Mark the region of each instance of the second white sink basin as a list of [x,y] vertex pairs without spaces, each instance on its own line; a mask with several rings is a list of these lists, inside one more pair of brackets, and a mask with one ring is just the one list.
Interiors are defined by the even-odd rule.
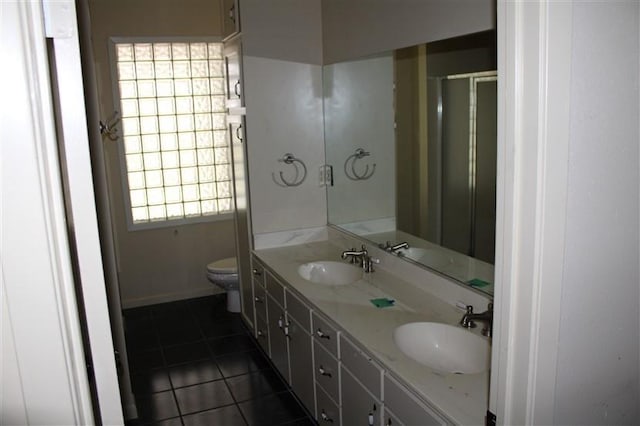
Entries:
[[362,279],[362,269],[353,265],[341,262],[331,261],[316,261],[303,264],[298,268],[298,274],[303,278],[316,284],[331,285],[337,286],[350,284]]
[[393,338],[396,345],[401,351],[410,358],[426,366],[438,371],[448,373],[475,374],[489,370],[490,360],[490,346],[488,340],[474,334],[460,327],[445,324],[429,322],[413,322],[398,327],[394,330]]

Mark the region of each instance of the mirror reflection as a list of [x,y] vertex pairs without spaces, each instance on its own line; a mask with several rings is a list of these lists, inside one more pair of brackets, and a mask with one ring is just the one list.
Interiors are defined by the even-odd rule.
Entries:
[[[325,66],[323,71],[326,157],[333,170],[333,185],[327,188],[330,223],[379,245],[410,261],[415,262],[486,293],[493,294],[493,270],[495,243],[495,196],[497,105],[496,99],[497,85],[495,32],[491,31],[409,47],[368,57]],[[405,241],[409,247],[393,247]]]

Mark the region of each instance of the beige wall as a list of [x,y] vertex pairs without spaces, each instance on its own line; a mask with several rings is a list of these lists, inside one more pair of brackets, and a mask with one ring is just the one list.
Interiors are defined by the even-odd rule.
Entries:
[[[206,280],[206,264],[213,260],[235,255],[234,227],[232,219],[221,221],[151,230],[128,232],[126,225],[117,142],[105,141],[104,145],[116,244],[121,297],[124,308],[208,294],[219,291]],[[142,36],[202,36],[215,37],[221,35],[220,2],[216,0],[91,0],[90,5],[93,43],[102,117],[107,117],[114,111],[108,54],[109,37]]]
[[247,56],[258,57],[320,65],[322,61],[322,35],[321,0],[241,0],[240,10],[241,14],[243,53]]
[[495,28],[495,0],[365,0],[361,1],[323,0],[322,11],[323,64],[331,63],[395,49],[487,30]]

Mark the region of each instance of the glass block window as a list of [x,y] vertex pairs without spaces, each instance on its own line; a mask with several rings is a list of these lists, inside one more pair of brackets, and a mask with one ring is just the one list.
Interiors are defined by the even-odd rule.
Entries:
[[153,42],[149,43],[115,43],[117,82],[122,119],[122,130],[131,215],[133,224],[215,215],[232,212],[232,199],[230,154],[226,136],[225,104],[222,44],[203,42]]

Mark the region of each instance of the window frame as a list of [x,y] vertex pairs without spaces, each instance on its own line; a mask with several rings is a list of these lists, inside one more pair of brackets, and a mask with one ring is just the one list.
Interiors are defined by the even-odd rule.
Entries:
[[[231,199],[231,211],[224,213],[176,218],[168,218],[135,223],[133,218],[129,182],[128,177],[122,125],[120,120],[117,126],[117,140],[113,143],[117,144],[119,168],[125,217],[128,232],[157,229],[195,224],[230,220],[234,219],[235,203],[235,190],[233,182],[233,162],[228,125],[225,126],[225,136],[226,146],[229,150],[229,167]],[[140,37],[114,36],[108,38],[108,54],[112,95],[113,111],[119,111],[121,107],[121,101],[117,65],[116,43],[172,43],[176,42],[191,43],[195,42],[212,43],[223,43],[222,37],[204,36],[200,37],[194,36],[161,36]],[[226,64],[222,57],[224,70],[223,77],[226,81]],[[226,82],[224,96],[226,101]]]

